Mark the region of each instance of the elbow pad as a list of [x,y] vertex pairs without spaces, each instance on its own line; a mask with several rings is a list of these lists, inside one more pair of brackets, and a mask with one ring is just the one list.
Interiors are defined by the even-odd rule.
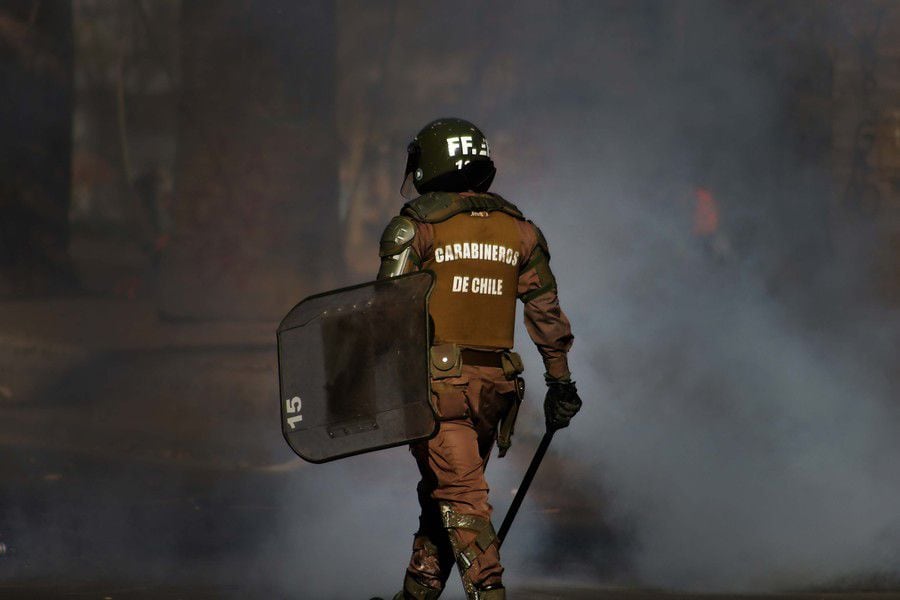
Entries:
[[547,242],[539,228],[535,226],[538,238],[537,243],[528,261],[521,271],[525,272],[534,269],[538,277],[539,283],[538,288],[524,294],[520,297],[521,301],[526,304],[530,301],[550,291],[556,291],[557,287],[555,277],[549,265],[550,255]]
[[410,262],[419,266],[419,259],[412,246],[416,230],[414,222],[409,218],[402,216],[397,216],[391,220],[381,237],[379,253],[381,260],[381,265],[378,275],[378,279],[393,277],[407,272]]

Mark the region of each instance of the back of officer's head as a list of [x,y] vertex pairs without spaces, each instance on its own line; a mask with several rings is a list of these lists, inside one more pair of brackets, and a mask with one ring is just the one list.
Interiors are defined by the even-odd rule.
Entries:
[[408,157],[403,186],[400,192],[408,198],[412,187],[420,194],[433,191],[456,192],[468,191],[487,192],[497,171],[490,157],[490,145],[481,130],[469,121],[456,118],[442,118],[431,122],[420,131],[408,146]]

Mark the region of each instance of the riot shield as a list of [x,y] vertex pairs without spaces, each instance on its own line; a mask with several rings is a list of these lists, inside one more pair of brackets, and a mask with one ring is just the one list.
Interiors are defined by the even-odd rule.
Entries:
[[318,463],[403,444],[432,436],[437,427],[431,403],[429,360],[428,298],[434,283],[433,273],[425,271],[337,290],[307,298],[294,307],[280,324],[277,335],[281,414],[283,434],[290,447],[305,460]]

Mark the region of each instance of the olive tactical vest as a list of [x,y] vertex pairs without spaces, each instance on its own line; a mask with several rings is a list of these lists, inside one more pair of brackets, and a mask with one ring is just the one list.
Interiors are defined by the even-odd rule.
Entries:
[[462,346],[480,348],[512,348],[513,340],[519,266],[527,257],[520,257],[521,236],[516,221],[523,218],[516,208],[498,196],[440,194],[450,198],[452,204],[444,209],[422,214],[409,209],[406,213],[433,224],[433,255],[426,257],[422,267],[436,273],[436,283],[430,299],[430,312],[434,322],[434,344],[453,342]]

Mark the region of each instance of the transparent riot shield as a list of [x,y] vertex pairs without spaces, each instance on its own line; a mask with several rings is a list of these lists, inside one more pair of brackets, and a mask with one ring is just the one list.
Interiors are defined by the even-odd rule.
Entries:
[[278,329],[278,356],[283,434],[291,448],[301,457],[311,462],[322,462],[394,446],[429,437],[437,430],[431,402],[429,364],[428,298],[434,283],[433,273],[424,271],[337,290],[307,298],[294,307],[283,320]]

